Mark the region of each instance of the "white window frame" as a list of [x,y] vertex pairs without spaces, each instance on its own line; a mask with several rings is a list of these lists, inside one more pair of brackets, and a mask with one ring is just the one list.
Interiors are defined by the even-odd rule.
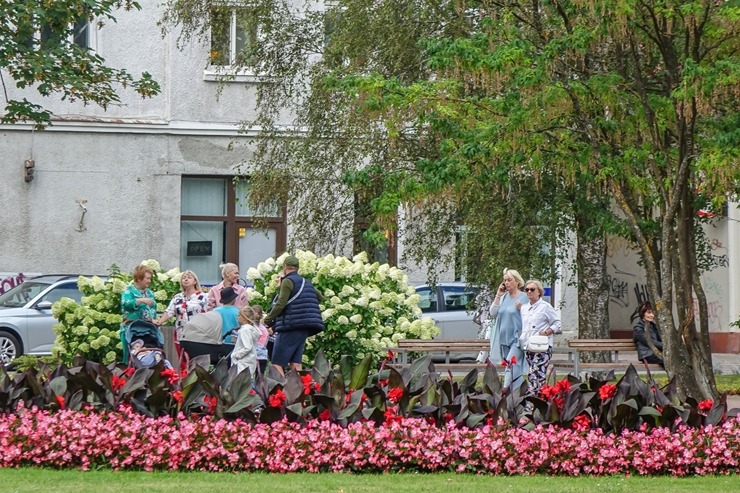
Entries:
[[[224,2],[223,6],[230,8],[230,20],[228,32],[229,42],[228,65],[215,65],[210,63],[210,56],[208,65],[204,71],[203,80],[214,82],[245,82],[247,83],[269,81],[270,77],[264,74],[254,72],[245,68],[232,66],[236,58],[237,28],[237,11],[245,6],[237,2]],[[212,49],[212,34],[208,50]],[[259,31],[257,37],[259,42]]]

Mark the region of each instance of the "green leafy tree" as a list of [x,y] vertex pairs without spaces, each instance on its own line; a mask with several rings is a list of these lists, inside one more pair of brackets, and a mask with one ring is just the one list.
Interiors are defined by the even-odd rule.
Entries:
[[14,84],[19,89],[32,88],[42,96],[59,95],[63,100],[97,104],[103,108],[120,101],[116,87],[131,87],[143,97],[150,97],[159,93],[159,86],[146,71],[137,79],[125,70],[108,67],[102,57],[75,39],[79,26],[87,21],[91,23],[115,22],[113,11],[117,9],[140,9],[139,3],[132,0],[14,0],[0,2],[0,76],[5,102],[2,123],[15,123],[21,121],[32,121],[40,129],[51,124],[51,111],[27,99],[10,99],[7,87]]
[[[664,358],[682,394],[709,396],[715,393],[708,340],[708,324],[697,253],[702,237],[696,212],[709,201],[719,206],[738,185],[737,82],[738,7],[734,2],[593,0],[522,3],[513,1],[439,1],[435,2],[346,0],[327,8],[297,12],[280,0],[250,1],[266,39],[246,57],[256,70],[267,66],[276,83],[259,86],[259,117],[244,124],[265,129],[249,169],[255,203],[269,204],[277,197],[297,205],[296,232],[317,251],[330,250],[354,216],[357,194],[369,196],[377,231],[391,231],[401,205],[409,256],[415,260],[443,260],[459,225],[465,224],[467,236],[483,248],[470,251],[479,264],[504,249],[492,264],[515,266],[536,276],[548,271],[534,267],[532,259],[553,262],[541,251],[544,244],[565,242],[560,228],[564,214],[570,214],[578,239],[581,324],[606,327],[605,232],[632,238],[639,246],[665,347]],[[204,2],[172,0],[171,10],[185,26],[184,36],[203,33],[209,18],[181,14]],[[293,109],[292,127],[286,128],[278,117],[284,107]],[[525,215],[513,215],[526,209],[528,199],[540,205]],[[620,210],[621,221],[610,213],[612,203]],[[496,280],[498,269],[481,268]],[[527,249],[538,245],[539,255]]]

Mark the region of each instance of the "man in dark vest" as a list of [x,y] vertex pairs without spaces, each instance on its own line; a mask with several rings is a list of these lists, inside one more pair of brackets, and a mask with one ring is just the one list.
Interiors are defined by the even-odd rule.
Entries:
[[310,281],[298,275],[299,261],[297,257],[290,255],[285,259],[280,284],[280,290],[276,301],[264,320],[265,325],[273,328],[276,335],[271,360],[280,373],[284,374],[284,367],[288,365],[299,372],[302,368],[302,358],[307,338],[324,330],[324,325],[319,304],[323,297],[316,290]]

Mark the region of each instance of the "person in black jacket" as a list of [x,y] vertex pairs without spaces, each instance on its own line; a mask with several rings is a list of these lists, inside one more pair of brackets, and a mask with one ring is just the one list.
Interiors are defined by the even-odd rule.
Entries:
[[310,281],[298,275],[299,260],[293,255],[286,257],[283,266],[283,276],[280,282],[280,289],[276,302],[264,319],[265,325],[273,328],[275,335],[275,340],[271,356],[271,362],[280,372],[284,374],[283,368],[289,364],[291,368],[300,371],[302,367],[302,358],[307,337],[315,335],[324,330],[324,325],[319,303],[324,298],[316,290]]
[[646,362],[650,364],[657,364],[664,366],[663,360],[655,354],[648,343],[648,334],[654,347],[662,352],[663,346],[660,334],[654,321],[655,317],[652,306],[650,302],[644,302],[639,309],[639,318],[633,327],[633,339],[636,344],[638,352],[638,359]]

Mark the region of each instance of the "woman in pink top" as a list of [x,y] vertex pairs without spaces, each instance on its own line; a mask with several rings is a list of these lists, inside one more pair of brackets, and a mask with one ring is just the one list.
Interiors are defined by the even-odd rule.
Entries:
[[248,301],[246,288],[238,284],[239,276],[239,269],[237,265],[232,263],[227,263],[220,265],[223,281],[210,289],[208,292],[208,311],[222,305],[221,300],[221,290],[226,287],[232,287],[237,296],[234,305],[238,308],[242,308],[248,306]]

